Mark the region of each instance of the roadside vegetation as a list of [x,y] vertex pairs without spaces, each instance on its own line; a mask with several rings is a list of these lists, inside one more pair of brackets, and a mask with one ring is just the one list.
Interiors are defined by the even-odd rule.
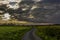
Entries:
[[31,29],[31,27],[23,26],[0,26],[0,40],[21,40],[24,34]]
[[49,25],[51,26],[37,26],[36,29],[37,27],[36,34],[41,38],[43,39],[41,40],[60,40],[60,25],[51,25],[53,26]]

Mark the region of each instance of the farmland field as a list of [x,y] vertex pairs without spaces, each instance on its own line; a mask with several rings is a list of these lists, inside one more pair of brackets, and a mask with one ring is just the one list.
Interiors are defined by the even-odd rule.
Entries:
[[0,26],[0,40],[21,40],[24,34],[31,29],[31,27],[27,27],[19,26]]
[[[60,40],[60,25],[57,26],[55,25],[50,26],[52,25],[48,26],[0,26],[0,40],[21,40],[23,38],[24,34],[28,32],[28,31],[32,29],[37,29],[35,31],[37,36],[41,38],[43,40]],[[34,31],[31,31],[31,35],[33,32]],[[28,36],[30,37],[29,34]],[[25,35],[25,37],[26,37],[26,36]],[[28,38],[27,37],[27,39],[28,39]],[[31,39],[32,39],[32,38],[31,37]]]
[[37,27],[36,34],[41,38],[43,39],[41,40],[60,40],[60,25],[56,25],[58,26],[54,25],[52,26],[37,26],[36,29]]

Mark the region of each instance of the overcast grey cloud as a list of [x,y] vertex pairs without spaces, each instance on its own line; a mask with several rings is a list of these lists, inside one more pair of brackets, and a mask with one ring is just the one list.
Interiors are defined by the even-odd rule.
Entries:
[[60,0],[42,0],[45,2],[56,3],[60,3]]

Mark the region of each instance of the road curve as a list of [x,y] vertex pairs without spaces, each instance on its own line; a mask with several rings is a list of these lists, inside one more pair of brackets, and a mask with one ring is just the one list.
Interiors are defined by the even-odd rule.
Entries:
[[22,39],[23,40],[41,40],[41,38],[37,37],[35,34],[35,29],[34,28],[32,29],[28,32],[26,33]]

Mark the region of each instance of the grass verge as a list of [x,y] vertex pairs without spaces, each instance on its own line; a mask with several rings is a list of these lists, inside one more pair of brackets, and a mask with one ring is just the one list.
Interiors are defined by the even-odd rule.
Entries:
[[36,29],[37,27],[36,34],[41,38],[43,39],[41,40],[60,40],[60,25],[56,25],[58,26],[54,25],[56,26],[52,25],[50,26],[37,26]]
[[21,40],[23,35],[28,31],[32,28],[31,27],[27,27],[19,26],[0,26],[0,40]]

